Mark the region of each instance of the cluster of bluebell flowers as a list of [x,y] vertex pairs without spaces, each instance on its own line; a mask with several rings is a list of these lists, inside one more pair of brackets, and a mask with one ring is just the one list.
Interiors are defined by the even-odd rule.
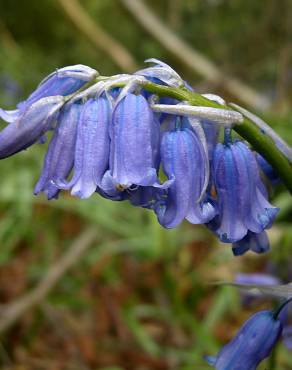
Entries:
[[[56,198],[61,190],[70,190],[72,195],[81,198],[88,198],[96,193],[110,200],[129,200],[133,205],[154,210],[159,223],[166,228],[175,228],[185,219],[194,224],[204,224],[217,235],[222,243],[232,243],[234,255],[239,255],[249,250],[259,253],[266,251],[270,247],[265,230],[271,226],[278,210],[270,204],[260,168],[264,161],[254,153],[246,143],[231,137],[232,125],[242,122],[243,113],[235,110],[193,106],[169,97],[159,97],[144,88],[149,81],[161,86],[176,87],[191,91],[191,87],[167,64],[151,58],[152,65],[131,75],[124,74],[108,77],[99,76],[98,71],[82,65],[71,66],[60,69],[48,76],[26,100],[18,104],[17,110],[10,111],[0,110],[0,117],[9,123],[0,133],[0,158],[5,158],[27,148],[35,143],[44,142],[47,132],[54,131],[44,161],[42,173],[35,187],[35,195],[43,191],[49,199]],[[218,96],[206,93],[206,98],[220,103],[225,102]],[[224,128],[225,137],[222,143],[218,139]]]

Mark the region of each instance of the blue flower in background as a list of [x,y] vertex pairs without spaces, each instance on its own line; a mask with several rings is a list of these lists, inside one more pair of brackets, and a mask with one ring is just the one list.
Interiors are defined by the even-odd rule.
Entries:
[[239,330],[235,337],[227,344],[222,348],[216,357],[208,356],[206,358],[207,362],[217,370],[255,370],[262,360],[268,357],[276,344],[282,332],[283,326],[280,315],[283,309],[292,299],[285,301],[275,312],[269,310],[259,311],[248,319]]

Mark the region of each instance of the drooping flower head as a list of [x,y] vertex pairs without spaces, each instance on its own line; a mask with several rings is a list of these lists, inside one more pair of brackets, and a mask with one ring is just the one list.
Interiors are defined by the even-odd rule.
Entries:
[[[259,253],[267,250],[269,245],[265,230],[270,227],[278,210],[267,201],[267,192],[259,174],[258,164],[254,154],[243,142],[227,140],[222,144],[218,143],[220,128],[242,123],[244,114],[230,109],[220,97],[210,94],[203,96],[216,103],[211,107],[206,105],[192,106],[188,95],[193,90],[168,64],[151,58],[152,65],[132,75],[126,74],[96,78],[98,74],[94,69],[81,65],[71,66],[59,69],[44,79],[34,92],[13,111],[0,110],[0,117],[10,123],[0,133],[0,159],[12,155],[43,139],[48,130],[55,130],[44,162],[43,170],[35,189],[35,194],[44,191],[49,199],[56,198],[61,189],[70,190],[72,195],[85,199],[96,193],[110,200],[129,200],[133,205],[154,210],[161,225],[167,228],[177,227],[184,218],[195,224],[207,224],[219,237],[221,241],[233,243],[233,253],[239,255],[249,250]],[[182,90],[187,101],[182,101],[174,94],[160,96],[153,94],[153,83],[159,85],[158,91]],[[288,159],[290,151],[278,138],[273,136],[275,142]]]

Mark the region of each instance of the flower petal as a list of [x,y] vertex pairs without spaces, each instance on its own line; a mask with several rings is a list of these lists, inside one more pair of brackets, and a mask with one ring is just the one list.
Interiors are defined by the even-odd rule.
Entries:
[[[249,230],[255,233],[259,233],[270,226],[277,214],[279,209],[271,205],[263,194],[262,190],[264,186],[260,177],[258,167],[255,156],[247,146],[242,142],[238,141],[234,144],[237,154],[237,162],[242,171],[246,171],[248,186],[246,187],[244,204],[242,204],[244,223]],[[264,188],[264,193],[266,192]]]
[[169,179],[173,179],[173,184],[169,187],[167,199],[164,206],[162,204],[157,208],[158,220],[165,228],[172,228],[181,223],[184,218],[193,223],[203,223],[208,221],[214,215],[212,206],[207,204],[202,204],[198,203],[204,182],[204,158],[202,154],[201,144],[194,132],[187,128],[184,128],[164,133],[161,145],[161,154],[163,170]]
[[64,100],[62,96],[55,96],[53,97],[45,98],[41,99],[30,106],[28,110],[18,120],[11,123],[0,132],[0,158],[4,158],[16,153],[28,147],[34,143],[49,129],[51,124],[60,108],[64,104]]
[[11,123],[19,119],[19,118],[21,114],[19,109],[13,110],[4,110],[0,108],[0,118],[7,122],[7,123]]
[[144,62],[149,63],[153,63],[156,65],[154,66],[145,68],[136,72],[137,73],[134,74],[143,76],[147,78],[160,80],[162,82],[169,86],[179,87],[184,85],[184,81],[182,79],[177,73],[175,70],[174,70],[167,64],[154,58],[150,58],[152,59],[148,59]]
[[243,238],[247,234],[247,229],[243,222],[241,206],[243,203],[245,189],[249,186],[246,175],[236,164],[237,158],[237,154],[232,145],[225,145],[218,143],[214,151],[213,162],[213,168],[214,180],[218,198],[218,203],[220,219],[216,233],[222,242],[234,242]]
[[256,253],[262,253],[266,252],[270,249],[269,240],[267,235],[265,231],[263,231],[260,233],[254,233],[250,231],[249,231],[246,236],[242,239],[234,243],[233,242],[232,248],[233,254],[236,256],[241,255],[250,250]]
[[111,133],[111,161],[110,168],[113,179],[116,184],[126,188],[132,185],[141,185],[146,186],[158,184],[157,171],[155,167],[157,147],[156,149],[156,138],[159,137],[159,125],[152,112],[145,98],[140,95],[128,94],[124,99],[119,102],[114,112]]
[[60,181],[64,181],[69,174],[73,166],[77,127],[81,106],[78,104],[74,104],[67,107],[62,111],[58,120],[58,124],[55,130],[53,138],[49,145],[47,153],[45,157],[43,171],[35,187],[34,193],[37,194],[43,190],[47,195],[48,199],[55,198],[59,192],[59,188],[53,183]]
[[95,192],[97,187],[101,184],[101,180],[109,166],[109,152],[110,146],[109,129],[111,109],[109,102],[104,96],[97,99],[89,99],[84,105],[80,115],[78,124],[74,166],[74,176],[67,186],[72,187],[71,194],[82,198],[88,198]]
[[280,320],[274,318],[272,311],[259,311],[247,320],[240,329],[236,335],[228,344],[224,346],[218,354],[215,363],[209,362],[212,365],[218,370],[234,369],[241,370],[255,370],[262,360],[269,356],[279,337],[282,331],[282,325]]

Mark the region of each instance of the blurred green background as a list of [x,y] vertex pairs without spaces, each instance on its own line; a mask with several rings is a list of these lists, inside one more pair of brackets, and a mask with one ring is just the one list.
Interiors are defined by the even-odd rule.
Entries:
[[[276,274],[284,283],[292,280],[292,243],[292,205],[290,197],[281,185],[272,192],[273,204],[282,207],[278,220],[270,232],[272,251],[263,257],[251,253],[234,259],[229,245],[220,245],[206,228],[185,223],[174,230],[163,230],[149,211],[135,208],[126,203],[107,201],[96,195],[87,200],[80,201],[65,193],[56,201],[47,201],[44,196],[34,197],[33,189],[40,172],[47,145],[39,145],[0,162],[0,213],[0,368],[18,370],[96,370],[159,370],[178,369],[182,370],[209,369],[202,356],[214,353],[232,337],[243,321],[258,309],[272,307],[273,301],[261,300],[244,307],[235,288],[212,285],[216,281],[232,281],[237,272],[266,272]],[[46,75],[59,67],[82,63],[97,69],[104,75],[131,71],[142,66],[145,59],[155,57],[169,63],[199,92],[217,93],[226,99],[246,105],[244,87],[269,102],[261,107],[250,102],[250,110],[256,108],[288,142],[292,143],[292,21],[292,4],[290,0],[151,0],[143,2],[164,27],[157,34],[172,32],[206,59],[201,63],[186,63],[182,56],[183,48],[170,47],[158,36],[151,35],[129,8],[131,4],[141,5],[141,1],[97,0],[22,0],[0,0],[0,106],[7,109],[26,97]],[[281,343],[277,352],[277,370],[292,369],[292,355]],[[30,303],[5,330],[5,311],[14,314],[15,302],[24,302],[28,296]],[[34,290],[54,267],[63,270],[47,292],[45,287]],[[219,78],[201,72],[210,61],[219,74]],[[235,89],[229,88],[226,81],[233,76],[242,82]],[[72,249],[81,252],[73,257],[66,270],[66,256]],[[149,13],[140,8],[140,16],[149,21]],[[270,369],[267,361],[260,369]]]

